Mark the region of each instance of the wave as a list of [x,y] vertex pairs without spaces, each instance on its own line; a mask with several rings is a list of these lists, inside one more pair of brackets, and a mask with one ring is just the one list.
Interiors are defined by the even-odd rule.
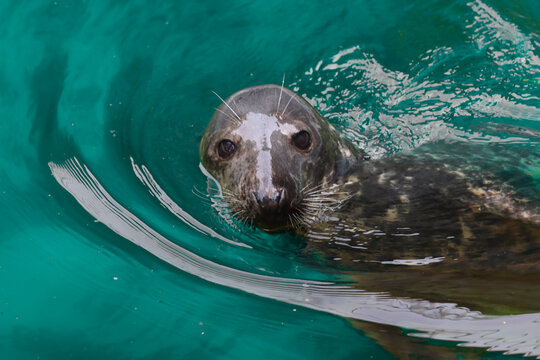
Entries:
[[[540,323],[540,313],[505,316],[488,316],[451,303],[439,303],[418,299],[393,297],[383,292],[367,292],[348,284],[300,279],[275,277],[250,273],[225,266],[208,260],[179,246],[154,230],[120,204],[105,189],[89,169],[76,158],[71,158],[60,164],[50,162],[49,167],[56,181],[77,200],[80,205],[98,221],[104,224],[112,231],[144,249],[153,255],[181,270],[210,282],[266,298],[302,306],[348,318],[395,326],[415,330],[408,335],[420,337],[460,342],[464,346],[485,348],[491,351],[503,351],[507,354],[519,354],[540,357],[540,339],[537,334]],[[146,184],[164,199],[169,198],[157,184],[146,168],[137,166],[132,160],[134,170],[143,182],[153,180]],[[180,218],[190,226],[201,226],[184,212]],[[177,205],[168,204],[167,208],[171,211],[182,209]],[[209,229],[204,227],[206,235],[220,238]]]

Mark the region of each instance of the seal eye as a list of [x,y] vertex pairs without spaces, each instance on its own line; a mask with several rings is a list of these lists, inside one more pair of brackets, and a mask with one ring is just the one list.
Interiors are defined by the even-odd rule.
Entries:
[[236,146],[232,141],[228,139],[224,139],[219,142],[218,147],[218,153],[221,158],[227,158],[231,156],[235,151],[236,150]]
[[298,149],[303,150],[307,150],[311,145],[311,138],[310,134],[306,131],[305,130],[301,130],[301,131],[292,136],[293,143]]

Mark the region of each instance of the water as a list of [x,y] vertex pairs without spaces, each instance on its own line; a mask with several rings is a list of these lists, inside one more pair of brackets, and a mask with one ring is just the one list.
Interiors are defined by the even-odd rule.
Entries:
[[[383,323],[424,331],[449,330],[444,340],[466,328],[481,337],[490,329],[500,333],[485,343],[504,351],[539,354],[538,313],[509,318],[480,318],[473,312],[464,312],[461,322],[423,317],[430,304],[402,302],[382,294],[362,294],[349,289],[336,268],[315,266],[303,250],[302,241],[289,235],[271,236],[256,232],[240,233],[224,221],[204,198],[208,181],[199,168],[198,143],[219,100],[211,92],[226,96],[246,86],[283,81],[311,102],[339,129],[374,158],[429,145],[434,149],[461,148],[518,190],[516,194],[540,206],[540,108],[539,9],[532,1],[449,1],[421,2],[369,1],[315,2],[297,7],[285,2],[175,2],[155,4],[136,0],[125,6],[115,2],[55,1],[1,2],[0,7],[0,113],[3,129],[0,133],[2,248],[0,255],[0,354],[9,359],[96,358],[352,358],[392,358],[392,349],[382,346],[344,317],[373,321],[386,312]],[[423,346],[469,356],[472,350],[449,341],[428,340]],[[473,351],[480,358],[507,358],[500,352]],[[525,345],[507,335],[521,328]],[[515,327],[504,332],[501,322]]]

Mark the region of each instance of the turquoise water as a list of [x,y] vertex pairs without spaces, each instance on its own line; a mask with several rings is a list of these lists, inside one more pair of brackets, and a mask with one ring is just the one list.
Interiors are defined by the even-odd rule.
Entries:
[[[222,220],[205,196],[208,182],[199,168],[198,143],[219,100],[211,91],[227,96],[249,85],[282,82],[304,96],[349,138],[375,158],[424,146],[465,148],[514,187],[519,195],[540,207],[540,9],[535,1],[325,1],[296,4],[283,1],[183,2],[33,1],[19,2],[3,0],[0,5],[0,115],[3,120],[0,135],[0,188],[2,232],[0,258],[0,353],[5,359],[186,358],[393,358],[392,349],[385,348],[345,319],[351,315],[328,299],[346,299],[338,289],[314,294],[321,301],[312,306],[294,297],[295,287],[284,287],[281,278],[340,284],[339,270],[314,266],[303,250],[302,241],[289,235],[269,236],[256,231],[241,233]],[[147,240],[159,237],[180,246],[171,256]],[[452,342],[430,342],[437,347],[467,354]],[[478,352],[477,357],[506,358],[499,352]],[[512,176],[518,172],[530,175],[527,181]],[[540,330],[532,328],[532,336],[540,339]],[[176,207],[164,200],[164,192]]]

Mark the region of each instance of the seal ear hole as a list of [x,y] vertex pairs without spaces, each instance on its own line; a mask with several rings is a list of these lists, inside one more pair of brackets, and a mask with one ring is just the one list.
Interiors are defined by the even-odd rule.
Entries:
[[228,139],[224,139],[219,142],[217,147],[219,156],[224,159],[228,158],[233,155],[236,149],[236,146],[233,141],[232,141]]
[[306,150],[310,148],[311,144],[311,137],[309,133],[305,130],[302,130],[292,136],[292,141],[295,147],[296,147],[301,150]]

